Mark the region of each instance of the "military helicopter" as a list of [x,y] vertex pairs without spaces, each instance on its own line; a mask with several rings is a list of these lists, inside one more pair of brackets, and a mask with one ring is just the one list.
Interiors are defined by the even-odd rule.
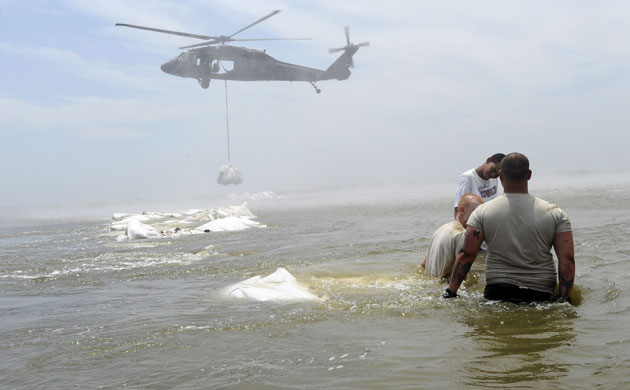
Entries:
[[205,42],[178,48],[188,50],[160,66],[165,73],[177,76],[196,79],[202,88],[207,89],[212,79],[243,81],[302,81],[309,82],[318,94],[322,91],[316,86],[316,82],[330,79],[347,80],[352,72],[348,69],[353,66],[352,56],[363,46],[369,46],[369,42],[354,44],[350,41],[349,28],[345,26],[346,43],[344,47],[329,50],[330,53],[344,51],[326,70],[322,70],[284,62],[275,59],[263,51],[242,47],[229,45],[230,42],[239,41],[288,40],[303,40],[311,38],[261,38],[239,39],[234,36],[255,25],[277,14],[280,10],[276,10],[228,36],[208,36],[121,23],[115,25],[205,40]]

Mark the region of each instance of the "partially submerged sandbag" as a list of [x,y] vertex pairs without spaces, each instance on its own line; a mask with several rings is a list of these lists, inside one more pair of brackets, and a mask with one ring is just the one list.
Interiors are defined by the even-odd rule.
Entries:
[[151,226],[143,223],[136,220],[131,220],[128,224],[126,230],[126,234],[129,240],[135,239],[150,238],[161,237],[161,233]]
[[237,185],[243,183],[243,178],[242,174],[238,168],[233,167],[229,162],[222,165],[219,170],[219,175],[217,179],[217,184],[227,185],[232,184]]
[[145,212],[141,214],[129,214],[115,213],[110,224],[110,230],[115,231],[123,230],[126,234],[117,236],[116,240],[120,242],[139,239],[165,237],[178,237],[184,235],[193,235],[214,232],[237,231],[253,228],[263,228],[267,226],[255,221],[256,217],[250,210],[247,203],[243,202],[240,206],[227,206],[205,210],[195,209],[177,213]]
[[224,289],[223,292],[228,295],[235,298],[246,299],[257,301],[317,301],[321,299],[307,290],[308,289],[297,282],[296,278],[283,268],[278,268],[275,272],[265,277],[260,276],[256,276],[230,286]]
[[261,226],[259,222],[250,219],[246,217],[229,216],[227,217],[221,218],[214,220],[202,225],[197,227],[196,230],[204,232],[213,232],[234,231],[238,231],[243,230],[254,227],[259,227]]

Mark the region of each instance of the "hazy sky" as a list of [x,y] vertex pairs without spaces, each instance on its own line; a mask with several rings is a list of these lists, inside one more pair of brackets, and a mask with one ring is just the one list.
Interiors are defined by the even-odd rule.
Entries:
[[[626,1],[416,1],[112,0],[105,1],[71,0],[0,1],[0,122],[1,208],[49,203],[97,202],[148,197],[164,198],[194,195],[363,184],[418,183],[436,181],[456,182],[460,172],[478,165],[495,152],[521,151],[530,157],[535,174],[589,171],[629,174],[630,160],[627,154],[630,92],[630,3]],[[307,82],[230,82],[229,86],[232,165],[241,168],[246,182],[238,187],[216,185],[217,169],[227,160],[223,82],[213,81],[205,91],[195,81],[162,73],[160,65],[181,52],[176,47],[200,41],[114,26],[118,22],[211,35],[230,34],[277,8],[284,11],[238,36],[242,37],[312,37],[312,41],[257,42],[248,44],[280,60],[325,70],[338,54],[329,54],[327,49],[345,44],[343,26],[349,25],[353,42],[371,41],[357,52],[352,76],[347,80],[321,82],[319,96]]]

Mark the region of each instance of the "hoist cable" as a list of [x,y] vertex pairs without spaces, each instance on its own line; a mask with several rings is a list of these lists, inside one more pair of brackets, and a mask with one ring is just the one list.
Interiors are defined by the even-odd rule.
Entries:
[[228,105],[228,99],[227,84],[227,80],[224,80],[225,86],[225,96],[226,116],[226,123],[227,141],[227,145],[228,163],[231,161],[230,156],[230,141],[229,126]]

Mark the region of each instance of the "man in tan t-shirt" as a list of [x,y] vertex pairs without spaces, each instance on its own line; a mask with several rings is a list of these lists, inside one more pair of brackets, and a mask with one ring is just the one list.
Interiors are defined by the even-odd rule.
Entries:
[[[552,300],[557,279],[559,286],[559,298],[567,301],[572,289],[575,273],[573,237],[569,220],[565,213],[555,205],[528,194],[528,180],[532,177],[527,157],[519,153],[511,153],[501,161],[500,179],[505,193],[477,208],[469,218],[463,246],[458,254],[450,282],[443,297],[448,298],[457,296],[456,292],[466,276],[484,239],[489,247],[486,259],[486,284],[484,295],[487,299],[511,301],[516,303]],[[558,259],[558,271],[550,251],[553,246]]]
[[465,194],[459,199],[455,220],[445,224],[438,228],[433,234],[430,242],[428,251],[421,266],[426,269],[424,273],[442,278],[446,278],[450,277],[455,259],[463,244],[465,230],[469,216],[483,202],[482,198],[475,194]]

